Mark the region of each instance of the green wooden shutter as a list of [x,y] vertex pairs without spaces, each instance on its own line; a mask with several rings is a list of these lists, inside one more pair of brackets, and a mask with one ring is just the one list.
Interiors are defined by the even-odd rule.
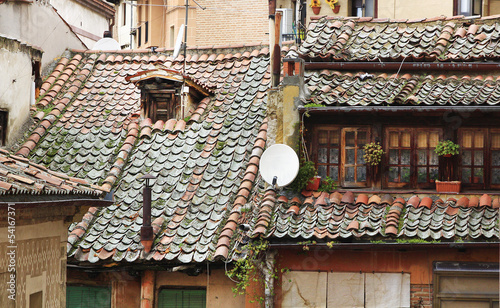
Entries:
[[111,308],[111,289],[108,287],[82,286],[67,286],[66,301],[66,307],[71,308]]
[[158,304],[158,308],[206,308],[206,290],[199,290],[177,289],[162,289],[159,293]]

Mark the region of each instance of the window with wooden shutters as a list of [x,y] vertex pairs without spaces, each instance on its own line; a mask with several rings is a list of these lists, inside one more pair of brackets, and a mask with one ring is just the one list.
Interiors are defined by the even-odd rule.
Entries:
[[500,188],[500,129],[476,128],[463,128],[459,130],[460,160],[460,177],[463,185],[475,188]]
[[438,157],[434,150],[442,135],[442,129],[406,128],[387,128],[385,136],[385,145],[387,160],[387,174],[384,179],[387,187],[401,187],[432,188],[436,179],[438,178],[439,164]]
[[336,126],[331,126],[325,125],[323,126],[316,126],[313,133],[314,137],[313,145],[312,158],[315,162],[318,170],[318,175],[324,178],[327,176],[338,182],[344,187],[367,187],[367,168],[363,156],[363,147],[369,140],[369,127],[351,127],[343,128]]
[[107,287],[89,286],[67,286],[66,291],[66,307],[83,308],[102,308],[111,307],[111,288]]
[[206,290],[202,289],[161,289],[158,296],[158,308],[206,308]]

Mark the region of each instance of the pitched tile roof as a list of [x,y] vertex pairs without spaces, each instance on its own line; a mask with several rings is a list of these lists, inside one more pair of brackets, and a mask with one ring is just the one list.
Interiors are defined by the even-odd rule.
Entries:
[[497,106],[500,100],[500,76],[477,76],[446,74],[434,75],[427,73],[419,73],[398,75],[394,74],[390,75],[386,73],[364,73],[342,72],[331,70],[314,71],[310,70],[305,73],[306,84],[311,94],[310,101],[316,103],[331,106],[412,106],[416,105],[425,106]]
[[418,238],[416,239],[452,241],[459,239],[470,241],[484,239],[499,241],[499,196],[484,195],[480,198],[472,196],[459,199],[449,198],[445,201],[436,197],[435,198],[414,196],[409,198],[394,197],[390,195],[374,195],[370,196],[363,194],[355,195],[349,191],[342,195],[338,192],[330,193],[315,192],[312,196],[302,200],[296,197],[289,199],[285,196],[277,196],[273,189],[268,189],[258,203],[253,204],[253,212],[238,223],[247,223],[251,225],[250,233],[253,237],[262,236],[273,241],[322,240],[350,240],[354,239],[365,240],[382,239],[389,240]]
[[[0,195],[4,195],[2,202],[6,201],[6,195],[13,196],[8,200],[17,201],[34,201],[37,195],[65,195],[95,197],[103,196],[105,192],[97,186],[90,184],[87,180],[76,178],[57,172],[48,169],[25,158],[14,155],[10,155],[7,151],[0,149]],[[22,196],[30,196],[27,199]]]
[[[205,54],[191,55],[187,61],[185,74],[201,85],[214,89],[214,98],[202,100],[188,121],[171,119],[154,123],[149,119],[139,120],[140,102],[140,91],[125,78],[143,71],[159,69],[183,70],[182,56],[176,59],[160,54],[141,52],[130,54],[124,52],[110,53],[73,53],[63,58],[42,86],[43,97],[37,102],[40,112],[34,116],[38,121],[31,135],[17,153],[50,167],[83,177],[107,190],[114,188],[116,204],[100,211],[92,207],[82,221],[71,228],[68,243],[68,256],[80,261],[96,262],[104,260],[129,261],[160,260],[185,263],[204,261],[215,252],[219,232],[232,210],[247,198],[257,171],[253,168],[248,169],[261,154],[267,128],[265,119],[266,93],[270,79],[268,71],[268,49],[264,49],[232,54]],[[152,188],[152,222],[155,238],[151,252],[144,255],[139,233],[142,222],[142,181],[137,178],[148,172],[157,177]]]
[[404,59],[408,61],[465,61],[498,59],[500,55],[500,27],[498,26],[499,16],[492,16],[479,19],[470,19],[457,16],[450,18],[443,17],[420,20],[386,20],[366,18],[357,19],[349,18],[327,18],[313,19],[309,26],[306,39],[297,51],[304,59],[316,61],[400,61]]

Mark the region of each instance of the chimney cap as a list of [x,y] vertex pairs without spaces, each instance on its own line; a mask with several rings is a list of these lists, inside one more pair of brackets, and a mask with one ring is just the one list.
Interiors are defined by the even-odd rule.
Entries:
[[156,179],[156,177],[150,174],[146,174],[141,177],[139,178],[142,179],[146,179],[144,180],[152,179]]

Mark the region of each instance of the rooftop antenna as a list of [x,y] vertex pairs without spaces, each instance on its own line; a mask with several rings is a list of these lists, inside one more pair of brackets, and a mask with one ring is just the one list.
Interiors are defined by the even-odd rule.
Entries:
[[173,55],[173,59],[177,58],[178,54],[179,56],[180,48],[182,47],[183,41],[184,29],[184,25],[183,23],[180,27],[178,35],[176,39]]
[[289,185],[294,180],[298,173],[299,167],[299,160],[297,155],[293,149],[287,145],[283,144],[274,144],[263,152],[259,165],[259,170],[261,175],[265,182],[273,186],[275,189]]

